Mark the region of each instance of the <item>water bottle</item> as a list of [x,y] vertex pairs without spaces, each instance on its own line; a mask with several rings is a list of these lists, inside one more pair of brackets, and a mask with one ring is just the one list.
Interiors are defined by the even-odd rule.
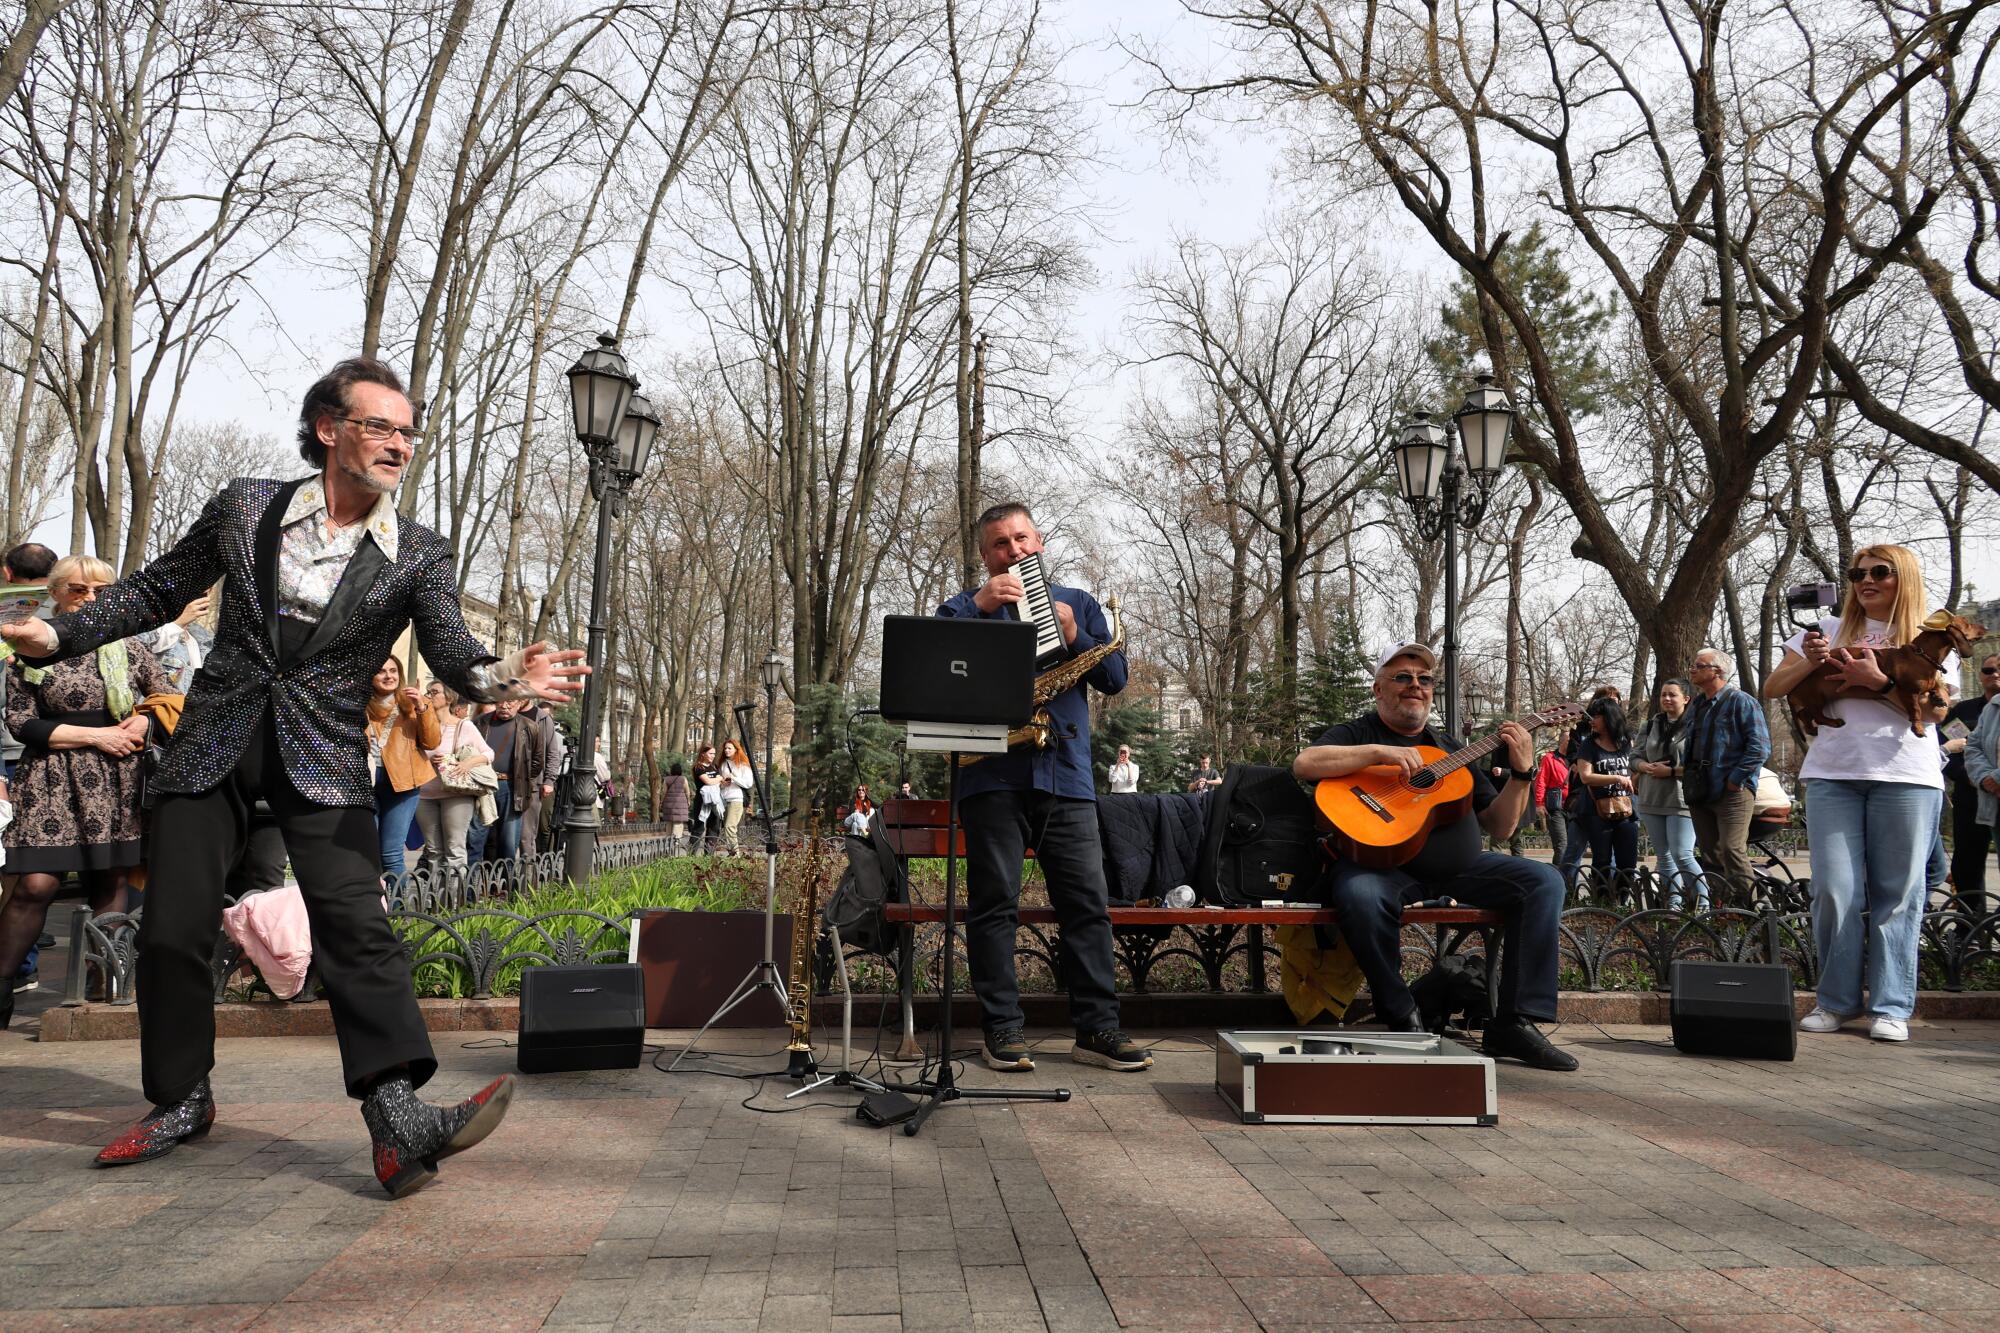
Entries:
[[1187,909],[1196,906],[1196,894],[1190,885],[1183,884],[1175,887],[1166,894],[1163,900],[1163,907],[1178,909]]

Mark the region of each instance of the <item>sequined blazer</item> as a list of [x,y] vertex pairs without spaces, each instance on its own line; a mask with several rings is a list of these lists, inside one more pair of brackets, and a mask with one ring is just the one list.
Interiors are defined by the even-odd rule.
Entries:
[[281,653],[277,612],[279,523],[299,482],[240,477],[210,500],[184,538],[151,564],[101,591],[94,602],[51,621],[60,643],[53,660],[73,657],[173,620],[189,602],[223,579],[220,625],[212,649],[194,677],[180,722],[153,782],[160,793],[196,794],[217,786],[236,767],[269,707],[287,774],[301,795],[326,806],[373,805],[365,729],[371,681],[407,624],[414,623],[419,649],[434,673],[460,694],[486,702],[496,697],[492,672],[473,669],[499,660],[471,635],[462,618],[450,547],[434,530],[401,519],[393,562],[370,539],[360,542],[320,622],[294,654]]

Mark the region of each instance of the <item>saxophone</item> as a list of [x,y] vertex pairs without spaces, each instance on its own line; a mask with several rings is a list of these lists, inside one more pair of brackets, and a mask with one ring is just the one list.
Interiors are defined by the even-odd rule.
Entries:
[[[1111,636],[1108,641],[1086,651],[1037,676],[1033,692],[1034,712],[1027,723],[1009,730],[1007,740],[1008,749],[1030,744],[1038,750],[1047,748],[1054,735],[1054,725],[1046,706],[1057,697],[1075,686],[1099,663],[1124,648],[1124,636],[1117,595],[1108,595],[1103,604]],[[989,756],[982,753],[959,755],[960,767],[976,763]]]
[[811,1052],[810,1031],[813,982],[811,956],[812,943],[817,933],[818,866],[816,856],[801,877],[801,885],[792,905],[792,942],[786,986],[785,1020],[789,1031],[787,1076],[803,1080],[817,1072]]

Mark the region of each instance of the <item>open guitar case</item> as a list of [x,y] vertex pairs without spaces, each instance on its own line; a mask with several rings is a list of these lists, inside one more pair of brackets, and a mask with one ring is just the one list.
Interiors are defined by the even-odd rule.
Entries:
[[1228,907],[1258,907],[1267,901],[1319,905],[1324,856],[1320,843],[1313,800],[1287,768],[1242,764],[1229,766],[1211,798],[1194,888],[1202,899]]

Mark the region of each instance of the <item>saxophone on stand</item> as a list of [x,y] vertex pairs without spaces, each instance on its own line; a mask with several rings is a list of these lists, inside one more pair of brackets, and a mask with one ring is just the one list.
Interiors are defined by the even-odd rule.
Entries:
[[786,986],[786,1023],[789,1030],[787,1077],[803,1080],[812,1077],[818,1069],[812,1055],[810,1033],[813,984],[811,950],[817,932],[818,876],[816,863],[802,875],[802,883],[792,905],[792,944]]

